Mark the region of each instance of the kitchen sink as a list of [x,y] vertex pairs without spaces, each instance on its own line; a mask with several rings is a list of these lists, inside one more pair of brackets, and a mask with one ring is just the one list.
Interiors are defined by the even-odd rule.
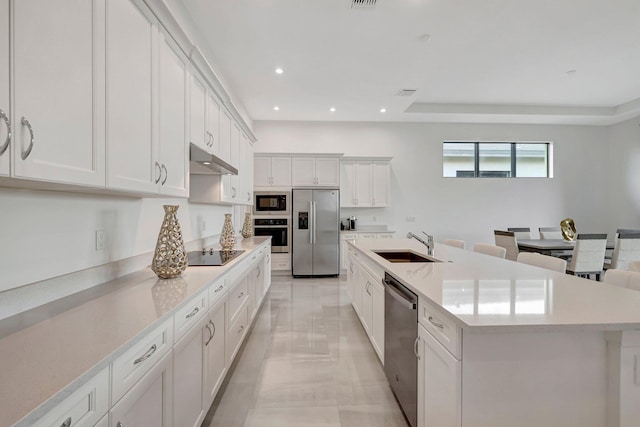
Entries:
[[432,259],[410,251],[372,251],[376,254],[380,256],[390,262],[395,263],[418,263],[439,262],[438,260]]

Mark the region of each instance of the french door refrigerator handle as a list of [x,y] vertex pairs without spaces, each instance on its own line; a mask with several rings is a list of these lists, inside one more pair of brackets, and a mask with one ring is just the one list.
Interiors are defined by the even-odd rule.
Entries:
[[313,245],[313,203],[311,200],[309,203],[309,216],[308,220],[309,236],[309,243]]
[[315,244],[317,240],[317,235],[316,237],[317,232],[316,217],[316,202],[312,202],[313,206],[313,243]]

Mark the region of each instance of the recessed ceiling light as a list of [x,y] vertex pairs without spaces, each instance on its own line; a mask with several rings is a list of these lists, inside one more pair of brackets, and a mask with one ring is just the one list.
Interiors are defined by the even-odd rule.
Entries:
[[210,165],[211,163],[212,162],[204,161],[203,164],[206,165]]
[[427,33],[426,33],[424,34],[423,34],[418,37],[418,41],[425,43],[430,41],[431,39],[431,35]]
[[280,109],[280,107],[279,106],[275,106],[272,108],[276,111],[279,111]]
[[577,70],[573,69],[571,70],[569,70],[565,72],[565,74],[571,76],[576,74],[577,72]]
[[385,113],[387,111],[386,108],[381,108],[380,111],[380,113]]
[[278,74],[283,74],[284,70],[280,67],[279,67],[275,69],[275,73]]
[[330,112],[335,112],[336,110],[336,108],[334,107],[330,107]]

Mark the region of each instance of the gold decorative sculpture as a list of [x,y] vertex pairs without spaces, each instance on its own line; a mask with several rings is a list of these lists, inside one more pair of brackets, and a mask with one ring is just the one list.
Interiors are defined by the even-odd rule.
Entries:
[[159,234],[151,266],[152,271],[157,274],[160,278],[169,279],[180,276],[187,266],[187,256],[181,231],[181,228],[177,218],[178,205],[164,205],[165,215]]
[[575,224],[573,218],[565,218],[560,222],[561,232],[564,239],[568,241],[575,241],[577,234]]

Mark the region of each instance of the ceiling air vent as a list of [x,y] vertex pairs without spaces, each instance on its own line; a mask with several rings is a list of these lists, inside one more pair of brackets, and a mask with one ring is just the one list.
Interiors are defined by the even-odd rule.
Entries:
[[354,9],[371,9],[375,8],[377,0],[351,0],[351,8]]
[[414,95],[417,91],[416,89],[401,89],[394,95],[397,96],[406,97]]

